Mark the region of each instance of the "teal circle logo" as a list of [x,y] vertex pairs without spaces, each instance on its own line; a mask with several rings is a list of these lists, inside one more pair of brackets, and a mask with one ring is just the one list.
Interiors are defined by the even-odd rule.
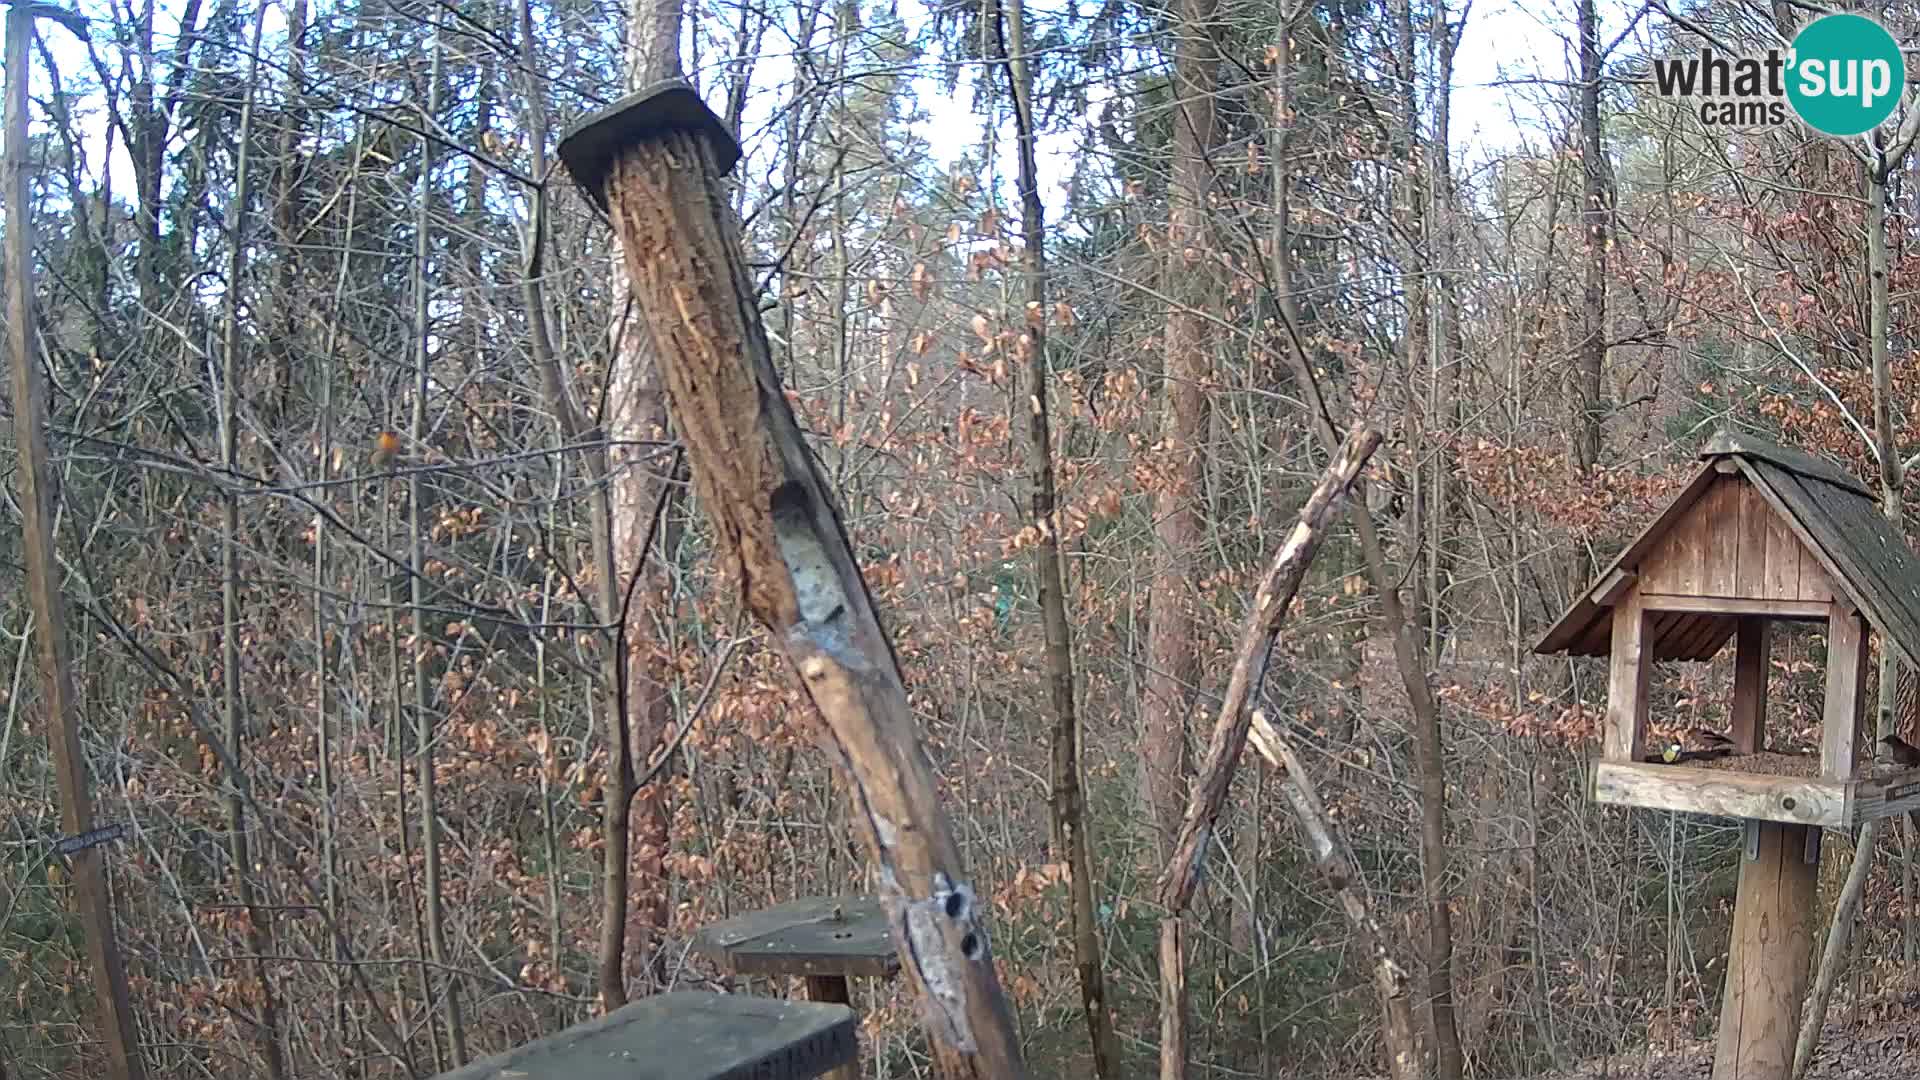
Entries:
[[1906,81],[1906,66],[1896,40],[1879,22],[1857,14],[1832,14],[1815,19],[1802,28],[1793,41],[1787,95],[1796,113],[1813,129],[1831,136],[1852,136],[1868,132],[1889,118],[1901,101]]

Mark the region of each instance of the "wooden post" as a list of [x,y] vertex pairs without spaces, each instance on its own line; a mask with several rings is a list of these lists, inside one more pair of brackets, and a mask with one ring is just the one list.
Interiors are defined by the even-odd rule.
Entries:
[[1712,1080],[1790,1080],[1797,1030],[1810,972],[1818,860],[1807,860],[1810,826],[1749,820],[1745,828],[1758,831],[1758,857],[1744,860],[1741,866]]
[[1652,652],[1644,648],[1645,616],[1639,593],[1636,587],[1620,598],[1613,611],[1607,723],[1603,756],[1611,761],[1639,761],[1644,754],[1645,726]]
[[[80,717],[67,642],[64,603],[54,551],[54,476],[47,440],[47,395],[38,370],[40,357],[33,303],[31,207],[28,180],[29,129],[28,94],[31,23],[38,14],[53,17],[85,40],[85,27],[79,16],[46,4],[12,3],[6,17],[6,87],[5,126],[7,302],[26,583],[40,660],[40,691],[62,805],[62,825],[70,836],[93,829],[91,795],[78,732]],[[85,938],[99,1014],[100,1036],[107,1048],[107,1074],[115,1080],[144,1080],[137,1022],[132,1011],[125,972],[116,941],[105,864],[107,846],[95,844],[71,855],[76,903]]]
[[[806,999],[812,1002],[851,1005],[849,981],[844,975],[804,976]],[[859,1066],[856,1062],[840,1066],[823,1075],[826,1080],[859,1080]]]
[[1770,637],[1770,622],[1764,617],[1742,616],[1738,619],[1736,633],[1735,676],[1733,695],[1731,737],[1739,754],[1755,754],[1766,748],[1765,720],[1767,711]]
[[1837,606],[1828,621],[1826,691],[1822,721],[1821,770],[1824,777],[1844,780],[1852,779],[1862,711],[1862,689],[1865,682],[1867,659],[1865,624],[1861,614],[1844,611]]
[[712,523],[717,557],[741,592],[742,605],[768,628],[824,720],[851,791],[852,817],[868,843],[901,965],[919,989],[937,1073],[945,1076],[1021,1080],[1025,1070],[1012,1019],[997,977],[984,918],[985,906],[968,881],[923,748],[891,645],[843,530],[834,498],[803,439],[772,358],[729,200],[719,178],[740,156],[733,136],[684,81],[672,80],[634,94],[573,127],[559,148],[569,172],[608,213],[624,251],[634,298],[655,348],[675,427],[681,434],[701,507]]

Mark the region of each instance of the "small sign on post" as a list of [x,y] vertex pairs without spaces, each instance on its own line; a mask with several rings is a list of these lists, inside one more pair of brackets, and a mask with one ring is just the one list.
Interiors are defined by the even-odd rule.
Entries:
[[116,823],[91,829],[81,833],[65,837],[55,842],[53,849],[54,853],[65,856],[120,838],[125,835],[127,828],[126,823]]

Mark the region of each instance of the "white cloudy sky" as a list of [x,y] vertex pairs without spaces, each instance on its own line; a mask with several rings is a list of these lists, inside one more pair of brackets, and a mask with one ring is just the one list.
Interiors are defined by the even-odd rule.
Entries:
[[[1563,6],[1551,0],[1474,0],[1455,75],[1453,141],[1462,164],[1518,146],[1524,139],[1538,143],[1543,132],[1542,94],[1564,95],[1563,88],[1526,84],[1530,79],[1559,80],[1566,77],[1569,44],[1563,36],[1571,21]],[[972,115],[966,90],[948,97],[929,78],[921,99],[928,116],[922,133],[945,158],[978,146],[978,120]],[[65,30],[43,23],[41,32],[61,71],[75,74],[88,70],[85,52]],[[1057,158],[1071,149],[1072,135],[1053,138],[1045,174],[1064,177],[1066,164]],[[112,164],[117,190],[127,190],[131,172],[123,147],[117,147]],[[782,57],[768,57],[758,72],[764,85],[779,81],[786,66]],[[100,168],[101,135],[97,108],[89,132],[91,168]],[[1614,24],[1610,34],[1624,24],[1623,0],[1606,0],[1602,18]],[[80,0],[81,9],[103,18],[108,14],[103,0]],[[34,92],[44,94],[49,84],[35,56]],[[161,19],[162,48],[170,46],[175,17]],[[162,10],[177,10],[177,0],[162,0]],[[910,0],[903,7],[913,19],[918,5]],[[270,33],[279,20],[276,13],[269,15]],[[1057,210],[1057,192],[1047,201]]]

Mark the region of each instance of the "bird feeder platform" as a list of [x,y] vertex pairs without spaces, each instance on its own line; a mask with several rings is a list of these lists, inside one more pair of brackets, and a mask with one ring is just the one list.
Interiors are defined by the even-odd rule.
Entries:
[[[1684,489],[1569,608],[1536,647],[1538,653],[1609,657],[1608,705],[1601,758],[1591,769],[1593,800],[1605,804],[1743,818],[1745,835],[1713,1075],[1716,1080],[1790,1080],[1798,1020],[1809,977],[1821,828],[1844,828],[1920,808],[1920,769],[1873,771],[1861,751],[1864,686],[1870,633],[1903,662],[1920,668],[1920,561],[1883,517],[1872,489],[1833,464],[1749,435],[1722,431],[1704,446],[1701,467]],[[1817,756],[1768,754],[1766,723],[1770,625],[1779,620],[1823,624],[1826,632],[1825,694]],[[1656,661],[1712,659],[1731,641],[1735,648],[1730,733],[1705,732],[1710,747],[1648,753],[1650,675]],[[1697,767],[1692,760],[1710,757],[1713,768]]]
[[440,1075],[436,1080],[810,1080],[857,1061],[856,1016],[846,1006],[697,992],[672,992],[652,996],[504,1053]]
[[[802,976],[808,1000],[850,1005],[849,977],[893,978],[901,968],[888,921],[880,903],[872,897],[828,897],[799,899],[709,925],[696,934],[693,948],[734,975]],[[850,1066],[831,1075],[837,1080],[854,1080],[856,1071]]]
[[878,901],[871,897],[801,898],[709,925],[696,933],[694,948],[733,974],[843,979],[852,976],[892,978],[900,967],[885,914]]

